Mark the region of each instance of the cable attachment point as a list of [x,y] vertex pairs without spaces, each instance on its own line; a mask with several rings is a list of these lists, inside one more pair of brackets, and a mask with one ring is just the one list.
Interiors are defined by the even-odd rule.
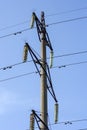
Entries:
[[35,13],[33,11],[30,23],[30,28],[32,29],[34,27],[35,17]]
[[32,113],[30,115],[30,130],[34,130],[34,129],[35,120],[39,129],[40,130],[41,130],[40,124],[41,122],[44,126],[46,130],[49,130],[48,126],[44,123],[42,119],[39,117],[35,111],[36,110],[32,110]]
[[28,48],[27,44],[24,45],[23,58],[23,62],[26,62],[27,61],[28,53]]
[[54,55],[53,50],[51,50],[50,55],[50,60],[49,67],[52,68],[53,64],[53,53]]
[[59,104],[57,102],[55,105],[54,118],[56,124],[58,121],[58,114]]
[[35,123],[34,114],[32,112],[30,115],[30,130],[34,130]]

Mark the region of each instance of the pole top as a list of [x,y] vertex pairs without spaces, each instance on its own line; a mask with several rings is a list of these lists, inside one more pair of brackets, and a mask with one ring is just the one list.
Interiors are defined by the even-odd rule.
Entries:
[[44,17],[44,11],[42,11],[41,14],[42,17]]
[[42,10],[41,15],[41,22],[44,26],[45,24],[44,13]]

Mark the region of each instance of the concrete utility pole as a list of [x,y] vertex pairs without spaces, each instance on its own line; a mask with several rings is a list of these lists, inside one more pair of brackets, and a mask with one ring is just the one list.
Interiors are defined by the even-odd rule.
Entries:
[[[42,27],[41,38],[41,61],[43,68],[41,66],[41,118],[44,123],[48,126],[48,112],[47,97],[47,80],[46,77],[47,79],[46,74],[44,70],[45,69],[46,71],[46,48],[45,33],[45,28],[44,30],[45,26],[44,13],[45,12],[41,12],[41,22],[44,27],[43,29]],[[41,123],[41,130],[46,130],[45,126],[43,126],[45,125]]]
[[[31,117],[30,120],[30,130],[34,130],[34,119],[36,120],[38,127],[41,130],[49,130],[48,125],[48,110],[47,91],[47,89],[55,101],[56,105],[55,103],[55,123],[57,123],[58,106],[58,102],[56,98],[52,84],[51,79],[49,68],[49,67],[46,60],[46,46],[48,46],[50,50],[50,67],[52,67],[53,51],[53,49],[47,32],[46,31],[46,27],[45,23],[44,12],[41,12],[41,19],[40,21],[34,12],[32,13],[31,28],[33,28],[34,24],[35,21],[36,23],[37,31],[39,39],[41,43],[41,60],[39,59],[38,58],[32,50],[30,46],[29,46],[27,42],[24,47],[24,62],[26,61],[27,57],[27,53],[28,49],[31,56],[36,68],[39,75],[40,75],[41,81],[41,113],[40,117],[38,116],[34,110],[32,110],[32,113],[30,117]],[[41,68],[39,72],[39,70],[37,65],[40,65]]]

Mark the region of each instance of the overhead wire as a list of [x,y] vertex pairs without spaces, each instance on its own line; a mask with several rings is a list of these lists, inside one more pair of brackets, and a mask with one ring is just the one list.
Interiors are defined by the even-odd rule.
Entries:
[[23,22],[11,25],[1,28],[0,27],[0,31],[1,31],[12,28],[18,26],[25,24],[29,22],[28,20],[24,21]]
[[14,35],[14,36],[22,33],[26,31],[29,31],[30,29],[31,28],[27,28],[16,32],[7,34],[2,36],[0,36],[0,40],[2,38],[8,37]]
[[77,62],[68,64],[57,66],[52,67],[52,69],[55,68],[63,68],[69,66],[73,66],[81,64],[86,64],[87,62],[87,61],[83,61],[81,62]]
[[[18,78],[29,75],[33,74],[37,74],[39,72],[36,71],[32,71],[34,72],[31,72],[19,75],[8,78],[0,80],[0,82],[4,82],[10,80]],[[60,69],[61,68],[74,65],[85,64],[87,63],[87,61],[82,61],[84,62],[80,62],[68,64],[57,66],[52,67],[51,69],[58,68]]]
[[37,72],[33,71],[35,72],[31,71],[33,72],[26,73],[19,75],[11,77],[4,79],[0,80],[0,82],[4,82],[10,80],[22,77],[33,74],[37,73],[35,74],[39,73]]
[[[78,119],[76,120],[71,120],[63,121],[56,123],[52,123],[48,124],[51,128],[52,129],[51,125],[52,126],[57,125],[62,125],[60,124],[67,125],[73,125],[73,123],[86,122],[87,122],[87,119]],[[83,128],[85,129],[77,129],[80,130],[86,130],[87,128]],[[39,127],[34,127],[37,129]],[[29,130],[28,128],[27,130]]]
[[[52,125],[50,126],[63,124],[66,125],[73,125],[73,123],[86,122],[87,120],[87,119],[82,119],[78,120],[73,120],[61,122],[55,123],[57,124],[53,123],[49,125]],[[86,130],[86,128],[84,129],[78,129],[81,130]]]
[[64,23],[75,21],[82,20],[83,19],[87,19],[87,16],[82,16],[84,17],[79,17],[70,19],[57,22],[51,23],[48,24],[47,27],[53,25]]
[[76,123],[81,122],[86,122],[87,120],[87,119],[80,119],[78,120],[70,120],[61,122],[55,123],[57,124],[53,123],[53,124],[51,122],[51,126],[52,125],[65,124],[64,125]]
[[[76,52],[65,54],[53,56],[53,58],[58,58],[71,56],[83,54],[86,54],[87,52],[87,50],[83,51]],[[5,67],[1,67],[0,70],[12,69],[12,67],[20,65],[27,63],[32,62],[32,60],[29,60],[25,62],[20,62],[10,65],[9,65]],[[33,49],[38,56],[40,57],[38,53]],[[69,64],[67,66],[71,65],[73,64]],[[46,58],[49,59],[49,58],[50,57]],[[86,61],[85,60],[85,62],[86,62]],[[83,62],[82,61],[82,63],[83,63]],[[64,65],[63,64],[63,66],[64,66]]]
[[[76,21],[84,19],[87,19],[87,16],[81,16],[83,17],[79,17],[66,20],[56,22],[47,24],[46,27],[48,27],[54,25],[65,23],[70,22]],[[7,34],[2,36],[0,36],[0,40],[2,38],[8,37],[14,35],[14,36],[19,34],[23,34],[21,33],[31,30],[31,28],[25,28],[25,29],[12,33]],[[34,28],[36,28],[35,26]]]
[[[82,10],[86,10],[87,8],[87,7],[83,7],[79,8],[70,10],[64,11],[57,13],[47,15],[44,17],[50,17],[59,15],[66,14],[74,12],[77,12]],[[29,22],[29,20],[25,20],[27,21],[24,21],[20,23],[15,24],[1,28],[0,31],[1,31],[12,28],[18,26],[25,24]]]
[[83,51],[82,51],[70,53],[67,54],[57,55],[52,58],[55,58],[64,57],[76,55],[83,54],[87,53],[87,50]]
[[87,7],[81,7],[83,8],[79,8],[70,10],[64,11],[57,13],[46,15],[46,17],[56,16],[59,15],[66,14],[74,12],[77,12],[82,10],[86,10],[87,8]]
[[5,67],[1,67],[0,70],[3,70],[10,69],[15,66],[16,66],[27,63],[28,62],[32,62],[32,60],[30,60],[26,62],[21,62],[10,65],[9,65]]

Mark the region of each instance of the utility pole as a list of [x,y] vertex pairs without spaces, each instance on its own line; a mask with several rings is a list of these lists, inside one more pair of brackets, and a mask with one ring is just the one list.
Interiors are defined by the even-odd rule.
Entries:
[[[37,16],[34,12],[32,13],[31,26],[29,27],[33,28],[34,26],[34,22],[36,22],[36,26],[39,40],[41,43],[41,59],[38,58],[28,43],[25,43],[24,47],[24,51],[23,62],[26,62],[28,54],[28,50],[30,54],[33,62],[37,70],[38,75],[39,73],[41,84],[41,111],[40,118],[35,111],[36,110],[32,110],[32,114],[30,116],[30,130],[34,130],[34,120],[36,120],[37,125],[40,130],[49,130],[48,125],[48,110],[47,91],[47,89],[53,98],[55,102],[55,123],[57,123],[58,115],[58,103],[53,87],[52,83],[51,78],[49,67],[46,60],[47,56],[46,58],[46,47],[48,46],[50,50],[50,68],[52,67],[53,51],[53,50],[50,40],[49,36],[46,30],[45,20],[44,16],[44,12],[41,12],[41,20],[39,20]],[[39,71],[38,65],[40,66],[40,70]]]
[[[45,33],[45,28],[44,30],[45,26],[44,13],[45,12],[41,12],[41,20],[42,26],[44,26],[43,30],[42,28],[41,37],[41,61],[43,68],[41,66],[41,118],[44,123],[48,126],[48,118],[47,120],[48,116],[48,112],[47,97],[47,81],[46,77],[47,79],[46,75],[45,70],[46,72],[46,48]],[[41,130],[46,130],[45,126],[43,126],[45,125],[41,123]]]

